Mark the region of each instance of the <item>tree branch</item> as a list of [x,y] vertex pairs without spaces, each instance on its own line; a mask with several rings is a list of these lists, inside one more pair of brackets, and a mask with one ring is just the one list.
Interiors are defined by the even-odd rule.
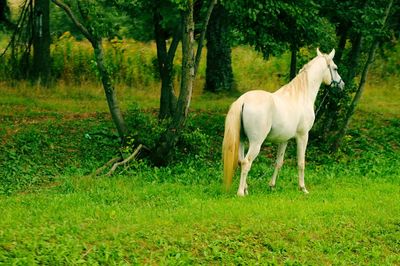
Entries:
[[198,46],[197,48],[194,66],[194,76],[196,76],[198,68],[200,62],[203,45],[207,29],[208,23],[212,13],[213,9],[217,2],[217,0],[211,0],[207,12],[205,19],[204,18],[203,28],[201,32],[200,38],[198,42]]
[[134,159],[138,154],[144,145],[140,144],[139,145],[135,150],[129,157],[124,160],[120,162],[116,162],[112,167],[108,173],[105,175],[108,176],[112,175],[118,166],[127,164],[130,161]]
[[108,167],[112,164],[116,164],[115,163],[120,161],[123,159],[120,157],[117,157],[110,159],[108,162],[101,167],[96,170],[93,175],[96,176],[98,176],[100,174]]
[[86,27],[78,20],[73,12],[69,6],[63,2],[59,0],[51,0],[52,2],[64,10],[70,18],[75,25],[90,42],[93,43],[95,42],[93,35],[91,34],[90,33]]
[[167,57],[167,61],[171,63],[172,63],[173,59],[174,59],[177,48],[179,43],[181,39],[181,29],[177,29],[174,35],[170,46],[168,50]]
[[157,50],[157,55],[159,71],[160,75],[162,76],[162,75],[167,58],[167,53],[166,42],[164,36],[164,32],[161,26],[161,22],[162,18],[160,13],[158,0],[153,9],[153,16],[154,32]]

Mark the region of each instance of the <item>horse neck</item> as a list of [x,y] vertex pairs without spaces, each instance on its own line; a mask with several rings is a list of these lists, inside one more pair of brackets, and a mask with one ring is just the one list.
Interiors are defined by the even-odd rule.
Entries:
[[306,104],[310,104],[313,105],[316,99],[320,86],[322,82],[324,70],[323,66],[324,62],[322,57],[317,57],[308,63],[292,81],[284,86],[276,92],[279,95],[283,95],[288,96],[298,101],[302,101]]
[[[323,79],[324,70],[324,66],[325,62],[317,58],[314,63],[310,65],[305,71],[307,74],[307,90],[308,98],[314,103],[316,99],[319,89]],[[323,59],[322,56],[321,59]]]

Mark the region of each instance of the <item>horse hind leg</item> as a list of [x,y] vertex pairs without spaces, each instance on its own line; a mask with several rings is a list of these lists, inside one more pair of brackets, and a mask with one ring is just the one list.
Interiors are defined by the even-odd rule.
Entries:
[[239,187],[237,194],[239,196],[244,196],[248,194],[248,192],[247,177],[252,165],[252,163],[254,160],[258,155],[260,151],[261,145],[261,143],[254,144],[250,142],[249,149],[247,153],[246,157],[241,160],[241,175]]
[[276,160],[274,172],[271,179],[269,183],[269,185],[271,189],[275,187],[276,183],[276,181],[279,171],[281,168],[283,164],[283,162],[285,151],[287,146],[287,142],[286,142],[279,144],[278,149],[277,158]]
[[245,152],[245,147],[244,142],[240,141],[238,155],[238,164],[241,165],[241,164],[244,159],[245,155],[244,156]]

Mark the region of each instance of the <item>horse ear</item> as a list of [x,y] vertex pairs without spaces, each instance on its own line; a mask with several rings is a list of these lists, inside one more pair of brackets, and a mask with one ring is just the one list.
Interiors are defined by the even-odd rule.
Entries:
[[317,54],[318,56],[322,56],[322,54],[319,49],[318,47],[317,50]]
[[335,49],[332,49],[332,50],[328,56],[331,60],[334,58],[335,53]]

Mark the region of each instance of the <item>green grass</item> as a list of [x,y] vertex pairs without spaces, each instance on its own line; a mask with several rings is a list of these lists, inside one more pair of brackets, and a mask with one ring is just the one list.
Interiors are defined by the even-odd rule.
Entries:
[[[250,195],[244,199],[236,197],[238,172],[230,193],[222,192],[220,154],[225,112],[235,96],[202,94],[204,65],[195,89],[184,147],[179,159],[166,168],[154,168],[144,160],[136,162],[111,177],[89,177],[90,173],[114,156],[118,145],[101,86],[93,82],[78,85],[61,83],[51,88],[45,89],[25,83],[3,84],[0,104],[0,265],[68,265],[81,264],[128,265],[132,264],[169,265],[211,264],[234,265],[242,264],[311,265],[396,265],[400,264],[400,112],[397,76],[381,81],[374,76],[370,81],[338,155],[321,154],[318,143],[310,143],[307,153],[306,182],[310,195],[304,195],[297,190],[297,174],[294,142],[289,143],[285,163],[274,191],[270,191],[267,185],[271,175],[276,148],[266,144],[255,162],[249,176]],[[285,64],[276,59],[266,62],[248,48],[234,49],[234,69],[239,91],[245,91],[256,87],[271,90],[283,83],[281,74],[274,76],[269,74],[285,72]],[[140,88],[117,84],[118,95],[129,126],[133,130],[147,132],[146,137],[150,142],[155,133],[148,129],[158,104],[158,84],[154,83]],[[139,112],[131,103],[139,103],[145,114]]]
[[[221,193],[220,183],[210,179],[208,184],[183,185],[178,182],[152,183],[142,179],[142,174],[98,179],[77,177],[64,180],[60,186],[43,189],[39,192],[1,198],[2,210],[0,252],[0,261],[12,264],[76,264],[80,263],[125,264],[257,264],[309,264],[313,265],[330,264],[384,264],[391,265],[400,263],[399,250],[400,229],[399,183],[377,182],[364,179],[362,183],[337,177],[327,189],[325,184],[312,186],[311,194],[306,196],[296,191],[294,183],[274,192],[269,191],[264,180],[251,181],[250,185],[254,188],[250,196],[244,199]],[[212,179],[216,179],[219,173],[213,173]]]

